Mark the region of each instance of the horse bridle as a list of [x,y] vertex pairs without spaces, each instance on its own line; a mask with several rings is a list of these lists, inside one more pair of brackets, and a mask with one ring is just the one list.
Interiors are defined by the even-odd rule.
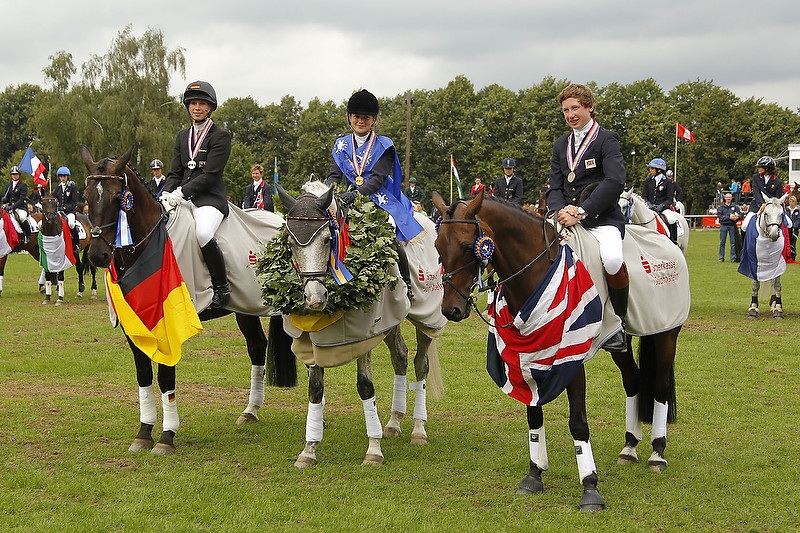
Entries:
[[[330,217],[311,217],[287,215],[286,220],[287,220],[286,229],[287,233],[294,239],[301,248],[309,245],[314,238],[325,228],[330,229]],[[307,221],[312,222],[316,221],[323,222],[311,235],[305,242],[301,242],[297,237],[295,233],[290,230],[288,222],[290,220]],[[320,283],[324,284],[324,280],[328,273],[327,269],[320,271],[300,271],[295,264],[295,270],[304,286],[310,281],[314,280]]]
[[[481,259],[474,255],[473,260],[450,272],[442,272],[442,282],[452,287],[468,304],[472,306],[484,322],[491,325],[484,317],[477,306],[477,299],[471,294],[477,284],[482,272],[488,264],[484,265]],[[514,273],[494,283],[488,284],[482,289],[478,292],[493,289],[521,275],[543,258],[547,254],[551,263],[557,258],[549,253],[557,239],[550,241],[547,237],[545,227],[546,219],[542,225],[546,246],[543,251]],[[468,295],[452,282],[453,276],[472,267],[476,267],[476,274],[473,276]],[[477,215],[474,219],[442,219],[439,224],[453,224],[457,223],[475,225],[477,235],[476,240],[480,239],[482,231],[481,221]],[[513,321],[504,325],[494,326],[504,328],[513,325]],[[489,274],[488,279],[493,274]]]
[[[110,248],[113,256],[117,249],[121,249],[129,254],[133,254],[142,243],[146,242],[158,227],[161,222],[166,220],[167,213],[163,211],[160,219],[146,235],[137,243],[118,247],[115,242],[109,242],[102,234],[105,229],[118,225],[119,221],[119,217],[115,220],[107,224],[101,225],[94,225],[87,213],[92,239],[98,238]],[[90,179],[99,180],[119,180],[123,185],[123,195],[128,189],[127,173],[120,176],[116,175],[96,174],[90,175],[85,178],[87,185]]]

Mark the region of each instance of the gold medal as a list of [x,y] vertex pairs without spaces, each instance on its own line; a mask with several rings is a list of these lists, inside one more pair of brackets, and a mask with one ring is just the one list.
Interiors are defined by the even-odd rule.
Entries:
[[363,185],[365,181],[363,177],[364,176],[359,175],[354,179],[356,185],[359,186]]
[[570,172],[567,177],[567,181],[571,183],[572,182],[575,180],[575,176],[576,177],[574,172]]

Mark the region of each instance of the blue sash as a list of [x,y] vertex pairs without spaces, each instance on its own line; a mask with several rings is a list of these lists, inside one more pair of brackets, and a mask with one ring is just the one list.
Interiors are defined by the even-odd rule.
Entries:
[[[413,207],[410,201],[402,192],[402,170],[395,149],[394,156],[394,167],[392,175],[387,176],[383,186],[370,196],[371,200],[379,207],[391,215],[396,225],[396,231],[398,239],[403,242],[409,242],[423,231],[422,227],[413,217]],[[347,135],[336,140],[332,152],[332,156],[337,165],[350,184],[356,186],[355,182],[356,174],[354,162],[351,160],[353,152],[353,135]],[[392,141],[387,137],[378,135],[366,162],[362,176],[366,181],[370,178],[371,170],[386,150],[393,147]],[[361,165],[369,142],[365,142],[355,151],[359,166]]]

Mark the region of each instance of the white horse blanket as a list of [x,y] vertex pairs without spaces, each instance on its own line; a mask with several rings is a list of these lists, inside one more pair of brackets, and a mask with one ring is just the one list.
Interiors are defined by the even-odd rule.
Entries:
[[436,236],[435,224],[424,216],[415,212],[415,217],[425,230],[413,243],[404,244],[408,258],[414,297],[413,305],[408,302],[406,285],[400,277],[399,270],[395,264],[389,272],[399,280],[394,290],[385,286],[382,298],[366,311],[350,310],[332,324],[318,331],[304,331],[294,325],[289,315],[284,315],[284,329],[294,340],[292,348],[296,356],[307,365],[315,364],[324,367],[332,367],[345,364],[361,356],[381,343],[386,333],[407,317],[414,325],[432,339],[439,338],[447,321],[440,311],[444,290],[441,277],[441,267],[434,244]]
[[[652,335],[670,330],[684,323],[688,318],[691,302],[688,267],[682,252],[665,236],[654,230],[634,225],[628,225],[623,243],[624,256],[630,279],[628,312],[625,321],[625,332],[637,336]],[[588,269],[604,304],[602,330],[593,342],[589,356],[594,355],[610,337],[620,329],[621,323],[610,302],[603,268],[599,255],[599,245],[595,238],[581,226],[572,227],[573,232],[567,241]]]
[[[270,316],[279,314],[266,306],[261,296],[261,287],[256,277],[254,268],[257,253],[277,232],[284,223],[283,217],[272,212],[256,209],[242,210],[229,202],[229,215],[225,217],[214,236],[225,258],[226,271],[231,291],[231,298],[227,309],[249,315]],[[210,306],[213,293],[210,276],[195,236],[195,228],[193,212],[188,202],[184,201],[171,213],[166,225],[181,272],[198,313]]]

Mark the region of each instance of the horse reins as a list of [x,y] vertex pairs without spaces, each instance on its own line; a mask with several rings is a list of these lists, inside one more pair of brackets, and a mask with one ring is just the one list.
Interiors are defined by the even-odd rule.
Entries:
[[[468,304],[472,306],[480,317],[487,325],[492,325],[484,317],[477,305],[477,300],[471,293],[485,267],[476,256],[472,261],[450,272],[443,272],[442,277],[442,282],[452,287]],[[485,289],[479,290],[479,292],[502,285],[524,273],[539,261],[547,254],[551,263],[556,259],[549,253],[557,239],[550,241],[547,237],[547,233],[545,228],[546,220],[543,219],[542,224],[543,233],[545,238],[546,246],[541,253],[540,253],[529,262],[514,273],[492,284]],[[473,280],[468,294],[466,294],[451,281],[454,275],[455,275],[474,266],[476,267],[476,275],[473,276]],[[475,219],[442,219],[440,224],[451,224],[458,223],[475,225],[479,239],[481,232],[481,223],[477,215]],[[496,327],[506,328],[513,325],[513,320],[507,324],[501,325]],[[491,277],[492,273],[488,275],[487,280]]]

